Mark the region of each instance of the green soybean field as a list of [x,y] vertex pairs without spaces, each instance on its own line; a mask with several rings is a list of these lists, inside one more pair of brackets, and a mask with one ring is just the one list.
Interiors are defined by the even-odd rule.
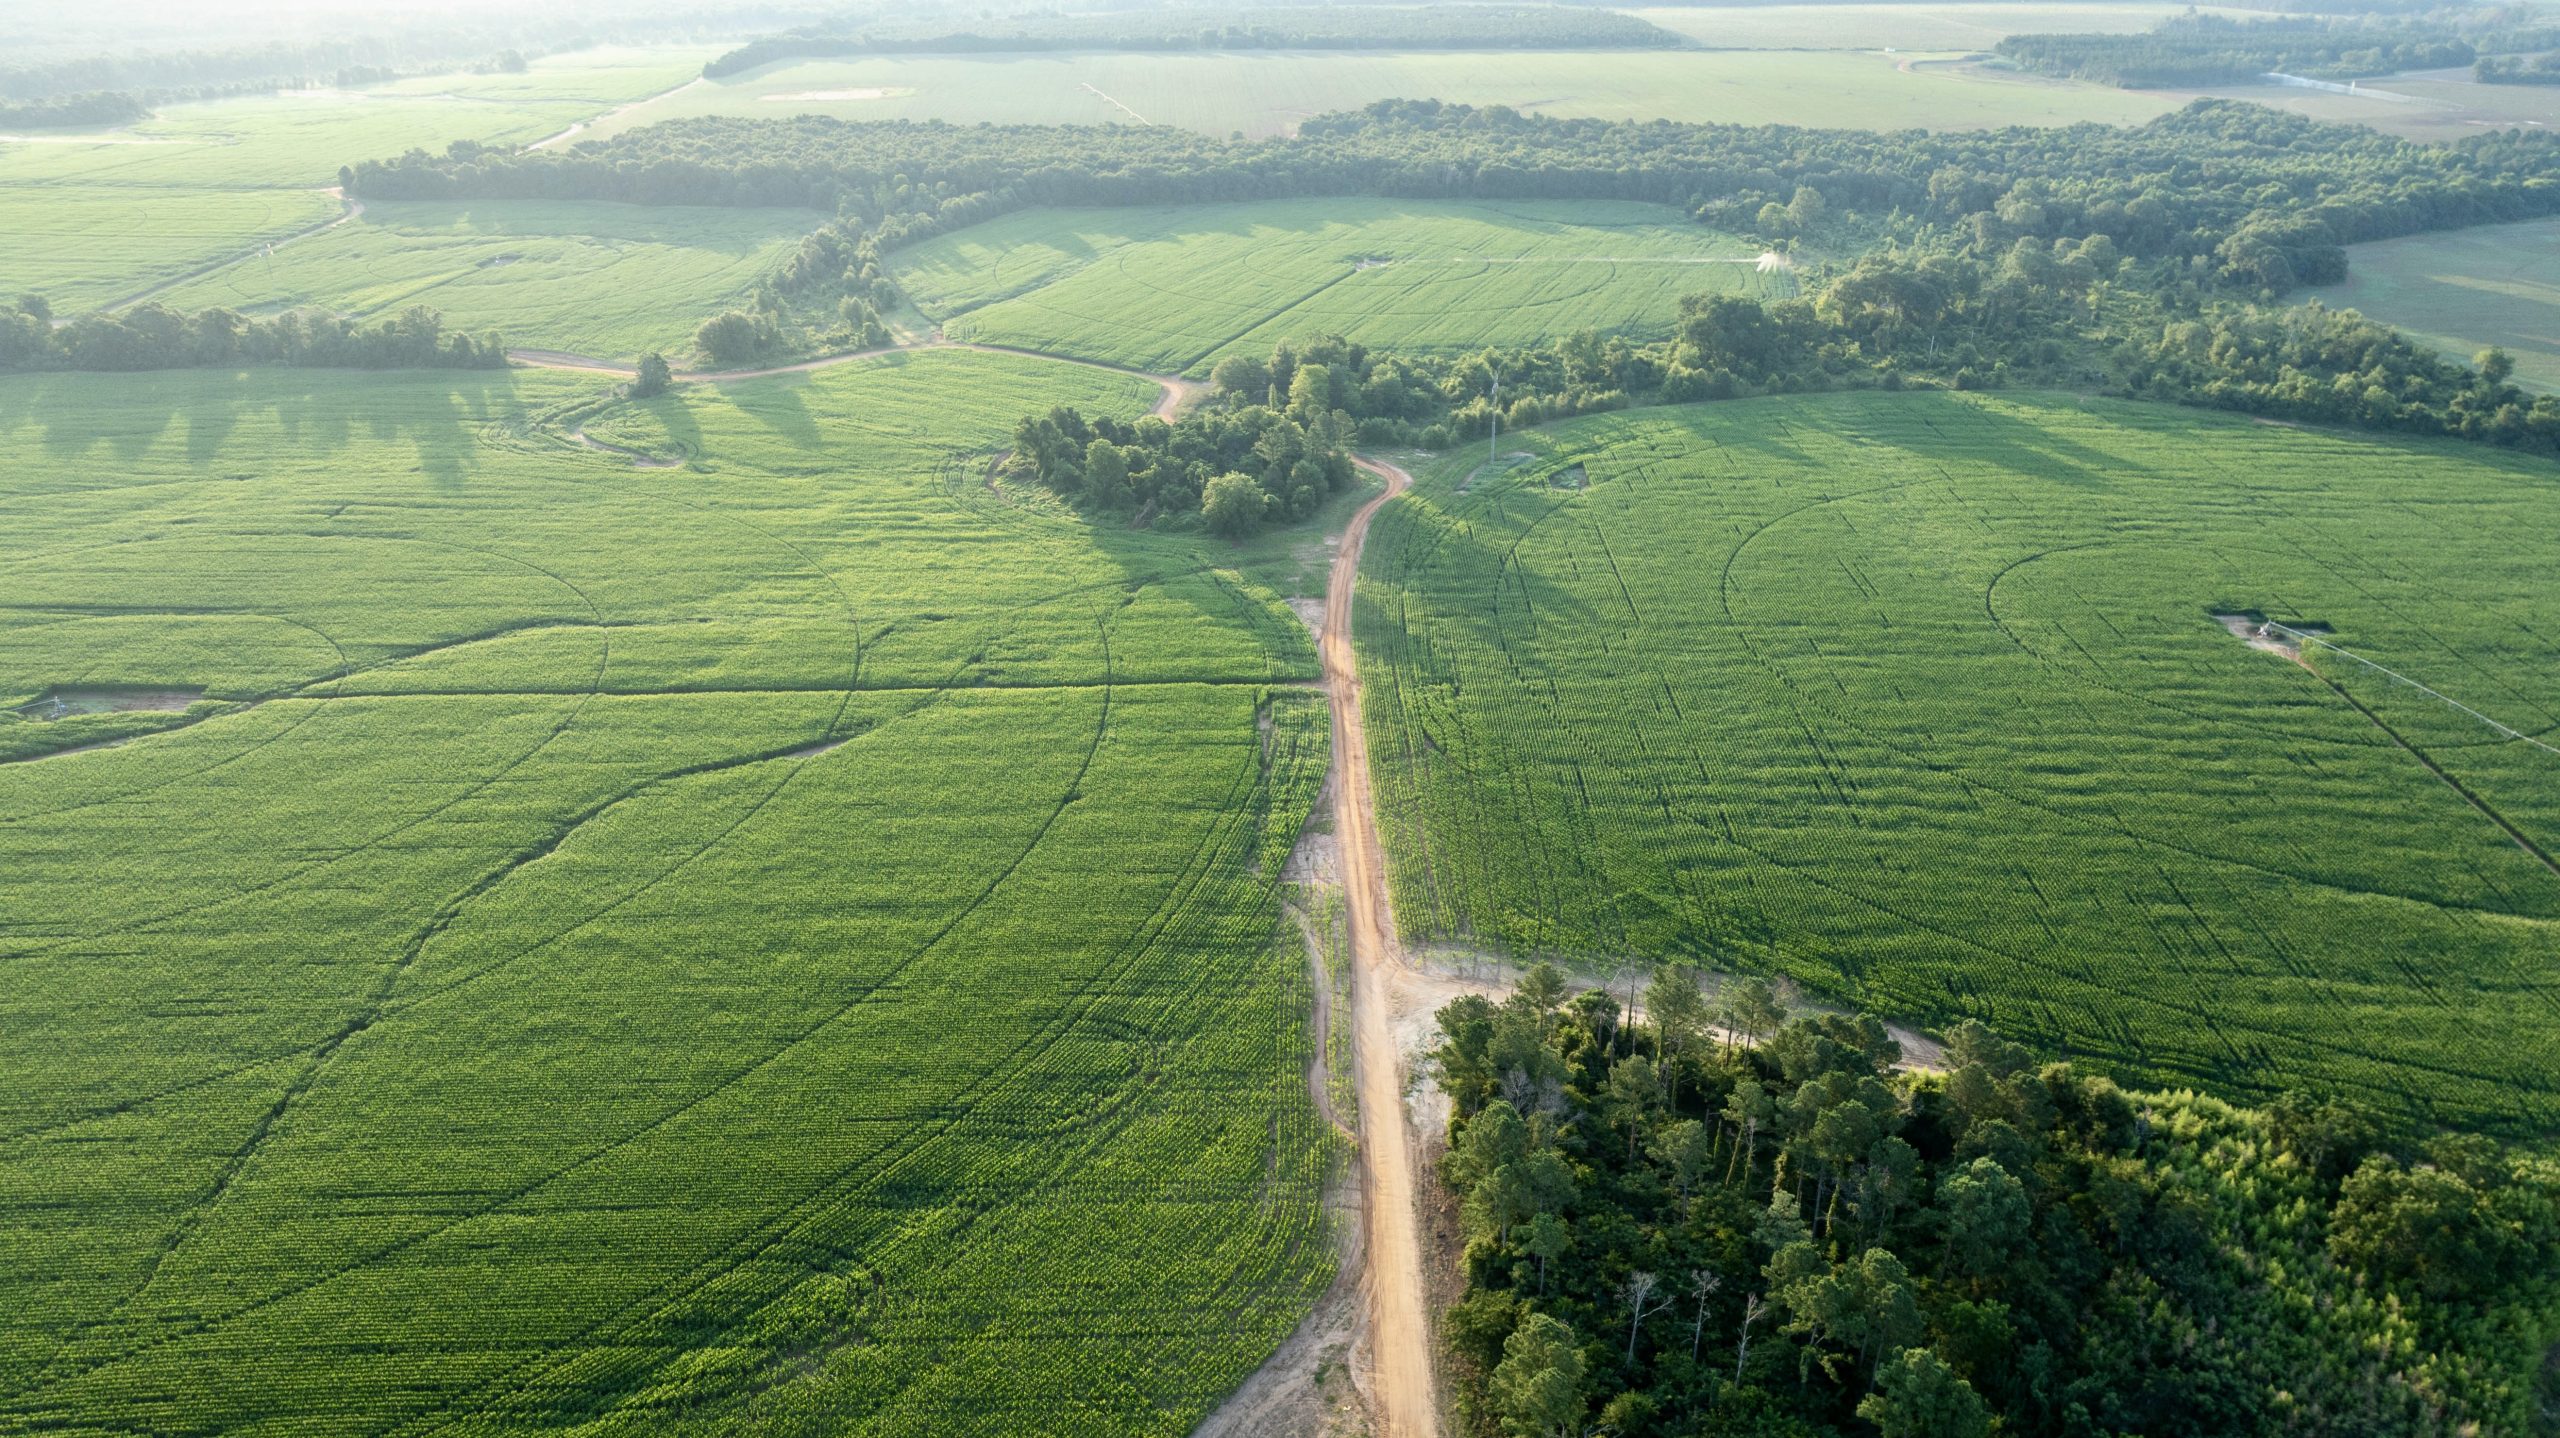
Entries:
[[386,318],[411,305],[428,304],[456,329],[500,333],[513,344],[627,361],[648,350],[681,351],[703,317],[743,301],[823,217],[812,212],[776,209],[654,209],[607,203],[494,201],[460,205],[376,201],[352,222],[178,286],[159,298],[188,310],[221,304],[253,314],[308,306],[371,320]]
[[[22,376],[0,381],[0,434],[20,458],[0,481],[0,1021],[0,1183],[10,1224],[0,1282],[0,1431],[475,1432],[1183,1433],[1262,1361],[1332,1279],[1335,1252],[1317,1195],[1337,1155],[1308,1098],[1307,963],[1275,889],[1328,757],[1304,626],[1195,539],[1108,531],[1015,508],[982,481],[1018,415],[1057,404],[1136,415],[1157,387],[1086,366],[941,350],[624,403],[586,375],[259,372]],[[586,426],[655,443],[661,468],[577,442]]]
[[2126,17],[2141,6],[2071,3],[2053,5],[1930,7],[1938,23],[1876,16],[1904,5],[1702,7],[1696,12],[1652,11],[1651,21],[1698,36],[1702,49],[1438,52],[1284,50],[898,55],[768,65],[673,91],[599,123],[591,133],[608,136],[655,123],[710,114],[772,118],[815,112],[847,120],[942,120],[950,123],[1162,125],[1253,138],[1293,133],[1308,118],[1390,99],[1431,98],[1560,118],[1971,130],[2017,125],[2138,124],[2176,109],[2186,97],[1914,61],[1886,47],[1931,50],[1941,59],[1978,52],[2012,27],[2141,29]]
[[1025,212],[931,240],[893,256],[895,279],[951,338],[1093,358],[1151,371],[1200,373],[1227,354],[1267,355],[1280,340],[1325,332],[1418,353],[1526,343],[1585,328],[1649,339],[1669,334],[1681,295],[1703,291],[1772,296],[1794,292],[1786,263],[1739,239],[1699,228],[1665,207],[1625,203],[1457,203],[1343,198],[1215,206]]
[[349,160],[464,139],[494,143],[539,141],[584,125],[617,106],[681,84],[703,55],[692,46],[588,50],[534,62],[523,73],[427,76],[365,88],[308,90],[169,104],[133,126],[0,135],[0,274],[10,295],[39,292],[65,312],[116,303],[222,267],[293,258],[289,237],[302,244],[344,211],[326,189]]
[[1397,915],[1407,939],[1606,960],[1676,954],[1709,968],[1790,975],[1818,993],[1924,1023],[1978,1017],[2105,1071],[2245,1093],[2318,1085],[2424,1120],[2545,1134],[2560,1115],[2553,943],[2560,934],[2560,589],[2560,498],[2541,463],[2458,446],[2338,435],[2124,402],[1942,394],[1758,400],[1585,419],[1442,458],[1376,523],[1357,618],[1380,811]]

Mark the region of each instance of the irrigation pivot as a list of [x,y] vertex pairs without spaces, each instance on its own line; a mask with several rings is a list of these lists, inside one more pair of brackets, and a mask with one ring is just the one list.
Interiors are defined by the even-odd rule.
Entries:
[[2416,690],[2470,717],[2506,737],[2524,742],[2547,752],[2560,754],[2560,748],[2492,718],[2420,682],[2335,644],[2317,635],[2270,620],[2262,623],[2261,632],[2276,631],[2294,639],[2299,643],[2309,643],[2338,654]]

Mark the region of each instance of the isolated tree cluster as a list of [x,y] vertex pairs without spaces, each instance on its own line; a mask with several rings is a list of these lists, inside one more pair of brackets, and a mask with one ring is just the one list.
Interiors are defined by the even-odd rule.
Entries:
[[1020,422],[1009,466],[1093,512],[1173,519],[1196,513],[1213,533],[1241,538],[1269,522],[1307,519],[1332,495],[1349,488],[1356,478],[1349,451],[1353,427],[1346,415],[1313,404],[1293,407],[1258,405],[1204,410],[1169,422],[1151,415],[1131,423],[1060,407]]

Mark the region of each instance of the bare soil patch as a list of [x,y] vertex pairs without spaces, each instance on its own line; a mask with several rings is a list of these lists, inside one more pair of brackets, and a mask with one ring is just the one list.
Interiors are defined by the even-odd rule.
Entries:
[[1265,1364],[1194,1430],[1193,1438],[1367,1438],[1375,1431],[1370,1406],[1355,1382],[1366,1343],[1366,1309],[1361,1278],[1364,1248],[1360,1191],[1354,1176],[1347,1172],[1328,1186],[1325,1202],[1339,1246],[1337,1279],[1312,1313]]
[[910,96],[919,92],[913,87],[857,87],[769,94],[758,97],[763,101],[781,103],[812,103],[850,101],[872,101]]
[[2211,617],[2230,633],[2252,648],[2281,656],[2308,667],[2302,655],[2302,645],[2298,635],[2328,633],[2328,626],[2307,621],[2279,626],[2267,622],[2261,616],[2241,613],[2216,613]]
[[202,689],[105,686],[90,687],[67,687],[52,689],[15,711],[25,718],[46,722],[82,715],[116,712],[182,713],[203,698]]

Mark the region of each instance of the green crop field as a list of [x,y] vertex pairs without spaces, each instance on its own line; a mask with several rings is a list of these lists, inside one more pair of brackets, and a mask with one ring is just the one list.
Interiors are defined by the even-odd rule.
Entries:
[[[1156,395],[1144,380],[1044,361],[942,350],[611,408],[591,380],[540,374],[185,373],[0,379],[0,777],[0,1211],[0,1430],[322,1432],[579,1427],[591,1432],[1184,1433],[1270,1352],[1332,1277],[1318,1193],[1332,1154],[1307,1096],[1306,961],[1275,909],[1276,876],[1325,766],[1324,715],[1303,626],[1196,540],[1105,530],[1012,508],[980,482],[1017,415],[1061,403],[1134,414]],[[653,470],[569,442],[579,419],[691,462]],[[111,696],[145,690],[176,707],[116,714]]]
[[324,186],[334,182],[338,167],[352,159],[396,154],[415,144],[436,148],[456,138],[497,143],[538,139],[599,111],[595,102],[576,100],[487,101],[437,95],[381,95],[360,91],[312,91],[165,106],[154,118],[115,132],[51,134],[41,139],[0,141],[0,184],[74,183],[187,189]]
[[1082,356],[1154,371],[1200,373],[1226,353],[1267,354],[1279,340],[1328,332],[1417,352],[1532,342],[1585,327],[1652,339],[1668,334],[1683,294],[1710,290],[1760,295],[1793,293],[1792,274],[1760,263],[1758,247],[1692,225],[1671,210],[1638,204],[1513,202],[1474,204],[1344,198],[1232,205],[1020,213],[940,237],[893,256],[893,274],[919,308],[952,338]]
[[2351,246],[2348,280],[2312,292],[2332,307],[2356,309],[2464,360],[2488,345],[2503,347],[2516,359],[2518,381],[2543,390],[2560,390],[2560,223],[2546,219]]
[[803,211],[708,208],[651,209],[608,203],[496,201],[456,205],[375,201],[358,220],[282,249],[232,265],[160,296],[181,309],[225,305],[254,313],[308,305],[375,319],[417,303],[432,306],[455,328],[502,332],[511,343],[628,360],[647,349],[681,350],[703,318],[741,301],[825,216]]
[[[2331,123],[2359,125],[2415,140],[2435,142],[2455,141],[2502,129],[2536,129],[2560,122],[2560,93],[2547,86],[2483,84],[2472,80],[2467,67],[2390,76],[2360,82],[2370,93],[2351,95],[2264,85],[2228,86],[2194,93],[2245,99]],[[2154,91],[2165,98],[2185,100],[2188,94]]]
[[[1200,54],[1071,53],[990,57],[919,56],[777,65],[693,86],[620,114],[589,132],[599,136],[680,116],[828,114],[848,119],[943,119],[958,123],[1152,123],[1258,136],[1288,132],[1310,115],[1359,107],[1384,98],[1434,98],[1568,118],[1653,119],[1841,127],[1971,129],[2015,124],[2138,123],[2178,107],[2185,96],[2148,95],[2104,87],[1913,67],[1908,56],[1846,52],[1691,51],[1425,53],[1247,52]],[[1967,50],[1987,41],[1956,41],[1941,48]]]
[[2560,756],[2315,645],[2307,668],[2229,633],[2217,611],[2330,627],[2331,641],[2532,736],[2560,729],[2560,495],[2545,463],[2462,446],[2347,437],[2127,403],[1938,394],[1751,401],[1588,419],[1511,438],[1517,460],[1454,453],[1380,516],[1365,562],[1359,628],[1383,834],[1404,935],[1609,958],[1684,954],[1712,967],[1792,974],[1821,992],[1920,1022],[1972,1015],[2109,1071],[2247,1092],[2301,1084],[2429,1118],[2546,1135],[2560,1118],[2560,978],[2548,961],[2560,929]]
[[318,91],[163,106],[151,119],[122,129],[0,137],[0,283],[11,296],[32,289],[65,310],[112,302],[256,251],[275,240],[329,221],[341,208],[324,192],[343,163],[466,139],[496,143],[533,141],[680,83],[701,63],[702,48],[599,49],[537,62],[522,74],[428,76],[359,91]]
[[65,311],[112,302],[329,221],[343,211],[336,199],[312,190],[203,190],[110,185],[0,185],[0,271],[12,293],[37,292]]
[[[2124,3],[2119,0],[2062,0],[2058,3],[1980,3],[1934,4],[1892,3],[1702,5],[1633,10],[1638,17],[1709,47],[1761,49],[1947,51],[1984,49],[2009,34],[2049,32],[2135,33],[2148,30],[2164,19],[2186,13],[2189,7],[2167,3]],[[2205,12],[2245,18],[2249,12],[2201,7]]]

